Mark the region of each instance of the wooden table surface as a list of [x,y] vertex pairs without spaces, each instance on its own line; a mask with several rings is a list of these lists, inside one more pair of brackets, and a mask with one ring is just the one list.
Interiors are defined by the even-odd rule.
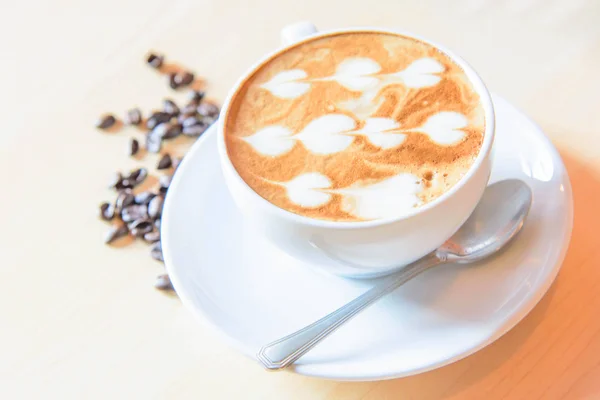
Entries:
[[[0,399],[517,399],[600,399],[600,237],[596,230],[600,224],[600,62],[600,3],[594,0],[482,0],[432,1],[382,0],[377,2],[339,0],[269,1],[214,0],[210,1],[106,0],[98,2],[33,0],[2,5],[0,81],[2,90],[3,129],[0,134],[0,169],[2,176],[0,235],[2,285],[0,296]],[[500,340],[470,357],[446,367],[409,378],[381,382],[343,383],[313,379],[286,373],[268,373],[224,344],[222,339],[205,330],[176,298],[154,290],[151,284],[163,268],[149,257],[147,247],[141,244],[115,249],[101,243],[106,226],[96,218],[97,204],[111,195],[104,186],[111,172],[140,164],[124,154],[128,138],[142,133],[130,128],[115,134],[101,134],[93,128],[98,115],[108,110],[119,115],[134,104],[146,110],[160,106],[160,98],[173,95],[164,78],[144,65],[144,54],[151,48],[206,77],[208,94],[221,101],[236,78],[254,61],[278,45],[280,28],[303,18],[312,20],[323,29],[364,25],[399,27],[443,43],[463,56],[478,70],[490,89],[506,97],[537,121],[559,149],[571,177],[575,199],[575,224],[570,249],[556,282],[535,310]],[[157,158],[147,157],[143,161],[153,165]]]

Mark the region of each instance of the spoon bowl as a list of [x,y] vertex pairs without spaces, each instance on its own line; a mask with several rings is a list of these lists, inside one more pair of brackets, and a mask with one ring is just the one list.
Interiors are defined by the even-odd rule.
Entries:
[[516,236],[521,229],[528,213],[532,202],[532,191],[525,183],[519,180],[505,180],[489,186],[485,191],[478,205],[472,214],[456,233],[439,248],[435,252],[437,257],[447,262],[460,263],[469,263],[481,260],[497,252]]

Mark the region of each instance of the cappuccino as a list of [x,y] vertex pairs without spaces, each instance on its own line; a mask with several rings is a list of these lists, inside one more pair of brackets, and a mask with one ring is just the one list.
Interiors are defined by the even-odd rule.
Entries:
[[463,177],[476,159],[482,144],[485,127],[484,111],[478,95],[462,69],[440,50],[416,39],[396,34],[365,31],[334,34],[304,41],[281,52],[260,65],[242,84],[231,100],[223,123],[228,156],[239,175],[257,194],[282,209],[311,218],[338,221],[362,221],[398,217],[441,196]]

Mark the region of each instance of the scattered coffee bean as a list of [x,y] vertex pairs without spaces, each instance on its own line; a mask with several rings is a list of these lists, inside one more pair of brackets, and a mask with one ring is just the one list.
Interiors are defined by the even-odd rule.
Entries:
[[135,195],[135,203],[141,205],[147,205],[156,195],[153,193],[149,191],[145,191]]
[[[164,195],[171,184],[172,174],[159,177],[159,190],[147,191],[134,195],[133,188],[143,183],[148,174],[148,170],[140,167],[124,177],[120,172],[114,174],[110,186],[118,191],[114,204],[106,202],[99,206],[100,219],[119,223],[112,226],[105,238],[105,243],[111,243],[121,237],[129,235],[140,238],[151,245],[151,257],[163,262],[160,230]],[[182,134],[192,137],[200,136],[219,116],[219,107],[209,102],[204,103],[205,95],[203,91],[190,90],[187,103],[180,108],[173,99],[163,99],[163,110],[151,113],[145,122],[147,132],[144,145],[148,152],[160,153],[163,141],[174,138]],[[192,71],[182,71],[168,75],[169,85],[174,89],[179,89],[193,84],[195,77]],[[173,157],[165,153],[161,157],[156,166],[158,170],[176,169],[182,161],[181,157]],[[122,121],[128,125],[139,125],[144,122],[143,115],[138,107],[127,110]],[[149,66],[159,70],[164,64],[164,55],[149,53],[146,60]],[[107,113],[95,125],[101,129],[108,129],[118,123],[117,118]],[[130,157],[140,153],[140,140],[130,137],[127,150]],[[155,286],[160,289],[172,289],[168,275],[160,275]]]
[[148,243],[154,243],[160,240],[160,233],[158,230],[154,230],[145,234],[144,233],[143,239]]
[[170,175],[164,175],[159,178],[160,192],[162,193],[166,193],[168,188],[170,185],[172,180],[172,176]]
[[169,124],[162,137],[164,141],[165,140],[169,140],[175,138],[181,134],[182,132],[182,127],[180,124],[176,123],[174,124]]
[[128,189],[132,189],[135,185],[135,184],[131,179],[127,178],[123,178],[116,186],[116,189],[119,190]]
[[122,223],[119,224],[115,225],[114,225],[108,230],[105,236],[104,241],[106,244],[110,244],[122,237],[127,236],[128,232],[128,230],[127,226]]
[[171,124],[167,122],[165,122],[157,125],[151,132],[154,135],[162,140],[166,134],[167,130],[170,128]]
[[184,135],[190,137],[198,137],[207,130],[208,126],[207,124],[201,121],[198,121],[198,123],[190,126],[184,127],[183,132]]
[[163,111],[159,111],[151,114],[146,123],[146,127],[149,129],[153,129],[158,125],[162,123],[169,122],[172,117],[169,113]]
[[142,218],[146,218],[148,215],[148,206],[144,205],[133,204],[123,208],[121,212],[121,218],[123,222],[129,223]]
[[147,169],[142,167],[135,170],[131,172],[127,179],[131,182],[134,187],[140,184],[145,180],[148,175],[148,171]]
[[207,102],[203,102],[197,107],[197,111],[200,115],[209,117],[216,118],[219,116],[219,108],[215,104]]
[[151,232],[154,228],[153,223],[150,219],[146,218],[141,218],[131,222],[128,226],[129,230],[133,236],[138,237],[142,237],[147,233]]
[[184,128],[195,125],[201,122],[196,116],[197,115],[192,115],[194,116],[190,116],[181,122],[181,123]]
[[175,76],[176,78],[176,73],[171,73],[168,78],[169,84],[170,87],[175,90],[179,88],[179,84],[178,86]]
[[168,275],[167,274],[163,274],[158,276],[157,277],[154,285],[156,289],[161,290],[174,290],[174,288]]
[[133,138],[130,141],[128,151],[129,156],[133,156],[137,154],[139,150],[139,143],[137,139]]
[[100,217],[104,220],[109,221],[113,219],[115,214],[115,209],[113,205],[107,202],[105,202],[100,205]]
[[152,67],[156,69],[159,69],[162,65],[164,61],[164,56],[153,53],[150,53],[147,58],[147,63]]
[[119,172],[115,172],[111,177],[110,181],[109,182],[109,188],[117,189],[117,185],[118,187],[121,183],[123,179],[123,177],[121,173]]
[[190,94],[189,98],[189,102],[191,103],[195,103],[196,105],[200,104],[205,96],[205,92],[203,91],[192,91]]
[[170,99],[165,99],[163,102],[163,109],[164,111],[172,116],[176,116],[180,113],[180,109],[174,101]]
[[[188,112],[183,111],[178,115],[177,120],[178,123],[183,125],[184,121],[188,119],[189,118],[193,118],[197,119],[196,114],[197,116],[197,114],[194,108],[191,112],[187,111]],[[187,107],[186,105],[184,108],[184,110],[186,106]]]
[[96,127],[100,129],[107,129],[111,127],[116,123],[116,119],[113,115],[109,114],[107,114],[103,116],[96,122]]
[[148,207],[148,215],[151,219],[155,220],[161,217],[164,200],[165,199],[161,196],[156,196],[149,202]]
[[190,72],[186,71],[181,71],[177,73],[176,73],[174,77],[175,84],[179,87],[182,86],[186,86],[192,83],[194,79],[194,74]]
[[150,253],[152,257],[153,258],[159,261],[164,261],[162,251],[161,241],[157,242],[151,247],[151,251]]
[[125,118],[124,120],[126,124],[131,125],[139,125],[142,121],[142,116],[141,112],[139,108],[135,108],[130,110],[126,113]]
[[172,164],[172,160],[169,154],[164,154],[159,161],[157,165],[157,169],[160,170],[166,169],[170,168]]
[[133,194],[130,189],[127,189],[120,192],[119,193],[115,201],[115,213],[116,213],[120,214],[123,209],[135,203],[135,198]]
[[151,131],[147,133],[146,138],[146,150],[151,153],[159,153],[162,147],[162,137],[157,134],[153,131]]

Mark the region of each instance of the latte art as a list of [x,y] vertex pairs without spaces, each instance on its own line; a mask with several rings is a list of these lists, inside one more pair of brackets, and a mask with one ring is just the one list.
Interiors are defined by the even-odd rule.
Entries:
[[381,67],[375,61],[368,58],[349,58],[340,63],[334,76],[319,78],[309,78],[305,71],[296,69],[281,72],[261,86],[270,91],[276,96],[286,99],[292,99],[307,93],[311,87],[311,82],[318,82],[333,81],[352,91],[365,91],[380,85],[402,84],[410,88],[418,88],[436,85],[441,79],[437,74],[444,71],[444,67],[434,59],[428,58],[423,58],[415,61],[404,70],[393,73],[380,74]]
[[422,42],[399,35],[369,32],[333,35],[306,41],[275,56],[262,65],[247,79],[231,101],[225,124],[225,137],[228,154],[237,171],[253,190],[275,205],[298,214],[316,218],[343,221],[356,221],[398,217],[440,196],[462,178],[476,158],[482,143],[485,123],[479,98],[462,70],[440,51]]

